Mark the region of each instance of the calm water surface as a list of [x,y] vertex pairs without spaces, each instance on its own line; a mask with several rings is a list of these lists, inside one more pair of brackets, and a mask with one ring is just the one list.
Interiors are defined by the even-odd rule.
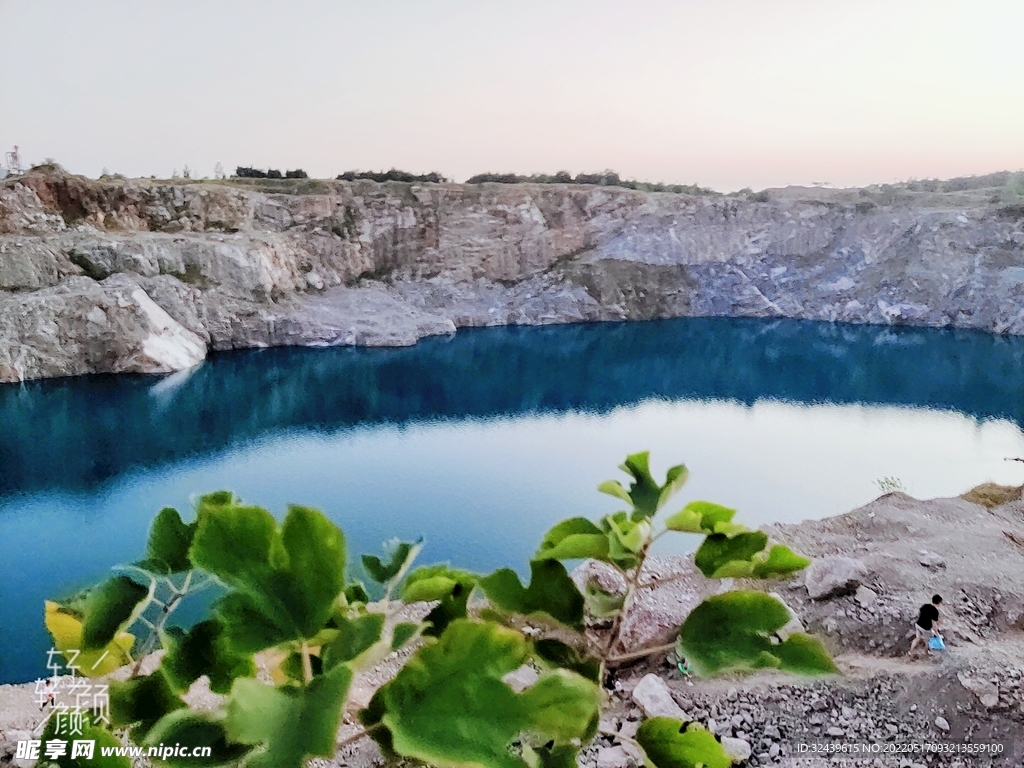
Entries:
[[693,473],[679,500],[706,498],[738,508],[745,522],[794,521],[845,512],[878,496],[881,477],[896,477],[915,496],[955,495],[984,480],[1020,483],[1024,474],[1007,456],[1024,456],[1024,341],[964,332],[844,326],[788,321],[692,319],[646,323],[468,331],[405,349],[278,349],[220,355],[194,370],[167,377],[101,376],[0,386],[0,682],[23,681],[43,674],[49,641],[42,624],[42,602],[104,577],[112,565],[139,557],[153,513],[165,505],[189,511],[192,495],[226,487],[280,515],[288,501],[319,507],[345,528],[353,552],[375,551],[385,538],[426,536],[424,562],[449,561],[479,571],[510,564],[521,570],[546,528],[566,515],[596,516],[615,510],[615,501],[594,491],[630,451],[650,449],[656,473],[684,461]]

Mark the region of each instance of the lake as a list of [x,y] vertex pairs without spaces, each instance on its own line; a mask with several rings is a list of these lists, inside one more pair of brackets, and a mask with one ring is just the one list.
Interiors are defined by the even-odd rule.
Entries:
[[[152,516],[163,506],[176,506],[189,518],[193,495],[226,488],[280,516],[289,501],[318,507],[345,529],[352,553],[377,552],[385,539],[426,537],[422,563],[446,561],[481,572],[508,564],[521,572],[546,528],[563,517],[615,512],[616,501],[595,491],[599,481],[622,476],[616,468],[627,453],[650,449],[656,477],[674,463],[687,463],[692,477],[677,500],[707,499],[734,507],[748,525],[816,518],[848,511],[878,496],[883,478],[892,478],[917,498],[956,495],[985,480],[1016,484],[1024,481],[1024,466],[1003,459],[1024,454],[1024,340],[960,331],[712,318],[613,324],[468,330],[401,349],[273,349],[216,355],[194,370],[167,376],[97,376],[0,386],[0,558],[0,682],[25,681],[44,674],[49,639],[42,622],[43,599],[61,597],[104,577],[112,565],[140,557]],[[686,551],[692,539],[664,542],[663,553]]]

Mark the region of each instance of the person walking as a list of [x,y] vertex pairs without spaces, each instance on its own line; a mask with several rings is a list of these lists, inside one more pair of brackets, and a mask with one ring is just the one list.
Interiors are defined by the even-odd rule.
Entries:
[[907,656],[913,656],[915,650],[919,644],[923,644],[926,652],[930,654],[929,639],[933,636],[938,636],[939,632],[940,616],[938,607],[942,602],[941,596],[937,594],[932,597],[931,602],[925,604],[920,607],[918,616],[913,626],[915,633]]

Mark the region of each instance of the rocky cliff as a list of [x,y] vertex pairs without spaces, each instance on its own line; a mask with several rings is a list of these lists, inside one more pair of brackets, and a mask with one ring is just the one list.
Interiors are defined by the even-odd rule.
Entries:
[[850,190],[790,188],[754,195],[683,195],[579,185],[480,185],[248,180],[212,181],[86,180],[52,166],[0,182],[0,382],[97,372],[166,372],[191,367],[211,350],[278,345],[410,345],[423,336],[450,333],[458,327],[727,315],[974,328],[997,333],[1024,334],[1024,204],[1004,191],[1009,175]]

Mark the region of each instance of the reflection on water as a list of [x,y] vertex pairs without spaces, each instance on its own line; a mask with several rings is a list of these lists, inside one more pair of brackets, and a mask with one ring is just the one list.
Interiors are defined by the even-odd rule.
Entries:
[[747,522],[794,520],[843,512],[877,495],[877,479],[896,475],[915,496],[952,495],[986,479],[1020,483],[1021,471],[1002,458],[1024,454],[1024,405],[1018,395],[1024,378],[1024,341],[970,333],[740,320],[708,319],[613,325],[472,331],[398,350],[282,349],[221,355],[193,371],[169,377],[95,377],[0,387],[0,533],[5,559],[0,585],[0,681],[27,679],[40,673],[48,643],[42,624],[42,600],[102,577],[111,564],[137,556],[154,512],[166,504],[188,509],[190,494],[226,487],[278,513],[291,501],[320,507],[345,528],[354,551],[373,550],[389,536],[427,537],[426,561],[449,559],[480,571],[502,564],[521,565],[549,524],[567,515],[612,512],[616,502],[593,491],[629,451],[650,448],[657,470],[685,460],[693,474],[682,498],[707,498],[738,507]]

